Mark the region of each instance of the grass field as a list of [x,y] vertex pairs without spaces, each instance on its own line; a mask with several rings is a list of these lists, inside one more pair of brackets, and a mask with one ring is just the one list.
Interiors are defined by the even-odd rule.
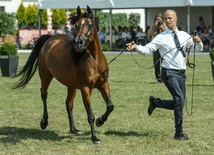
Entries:
[[[214,111],[214,97],[213,82],[211,70],[210,59],[208,55],[196,55],[196,64],[194,82],[194,100],[193,104],[191,103],[193,70],[190,68],[187,69],[187,101],[184,112],[184,132],[190,137],[190,141],[177,141],[173,139],[174,133],[174,122],[173,111],[161,109],[156,109],[150,117],[147,113],[148,99],[150,95],[167,99],[172,98],[163,84],[157,84],[154,75],[154,69],[147,70],[143,69],[136,64],[131,55],[124,53],[109,66],[110,72],[109,82],[111,90],[111,97],[115,107],[107,122],[101,128],[95,127],[98,138],[102,140],[102,145],[93,145],[90,139],[90,128],[87,119],[86,112],[82,103],[79,90],[75,99],[74,116],[77,129],[85,132],[84,136],[75,136],[69,133],[69,128],[67,114],[65,106],[66,88],[54,79],[49,89],[48,105],[49,115],[49,124],[46,130],[40,129],[40,122],[43,108],[40,96],[40,81],[37,72],[25,89],[17,90],[10,89],[18,80],[0,76],[0,150],[1,155],[65,155],[210,155],[214,154]],[[106,108],[105,104],[98,91],[94,90],[91,98],[93,111],[96,117],[102,115]],[[143,67],[148,68],[152,66],[152,55],[145,57],[137,54],[133,54],[136,59]],[[29,54],[20,53],[20,58],[19,67],[23,66]],[[108,62],[117,55],[115,54],[106,54]],[[192,115],[188,114],[192,111]],[[190,60],[193,60],[191,55]]]

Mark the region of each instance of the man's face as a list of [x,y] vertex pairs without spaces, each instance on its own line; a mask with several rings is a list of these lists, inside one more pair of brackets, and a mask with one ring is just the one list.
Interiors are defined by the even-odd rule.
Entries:
[[169,10],[165,12],[164,15],[164,21],[166,25],[166,26],[169,28],[167,29],[174,30],[176,29],[177,17],[175,12],[170,10]]

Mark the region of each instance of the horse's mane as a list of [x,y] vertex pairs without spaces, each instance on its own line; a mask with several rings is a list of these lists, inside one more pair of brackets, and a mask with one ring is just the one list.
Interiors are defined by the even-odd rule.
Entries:
[[69,17],[67,20],[70,21],[71,25],[73,25],[82,17],[77,15],[77,14],[74,15]]
[[91,12],[92,13],[84,12],[82,15],[83,18],[89,18],[93,19],[93,13]]

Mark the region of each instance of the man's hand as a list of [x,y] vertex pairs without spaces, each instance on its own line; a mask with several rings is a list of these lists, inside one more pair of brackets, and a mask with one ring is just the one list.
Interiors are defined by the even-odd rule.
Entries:
[[196,36],[193,36],[193,41],[196,43],[200,43],[201,41],[200,37]]
[[136,48],[136,45],[134,41],[131,42],[126,44],[127,48],[128,51],[129,49],[129,51]]

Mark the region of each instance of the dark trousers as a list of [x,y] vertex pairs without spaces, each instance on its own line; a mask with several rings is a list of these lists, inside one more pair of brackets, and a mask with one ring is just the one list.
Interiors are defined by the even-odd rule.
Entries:
[[162,81],[161,78],[161,57],[159,51],[157,50],[158,51],[153,52],[153,62],[155,66],[154,65],[155,76],[157,80],[157,81],[161,82]]
[[175,132],[176,135],[180,135],[183,134],[182,124],[183,120],[183,110],[186,94],[186,87],[185,82],[186,78],[185,71],[170,70],[162,68],[162,79],[165,85],[171,94],[173,98],[173,100],[163,100],[159,98],[158,97],[155,103],[155,106],[161,108],[167,109],[174,110],[175,128],[176,131]]

